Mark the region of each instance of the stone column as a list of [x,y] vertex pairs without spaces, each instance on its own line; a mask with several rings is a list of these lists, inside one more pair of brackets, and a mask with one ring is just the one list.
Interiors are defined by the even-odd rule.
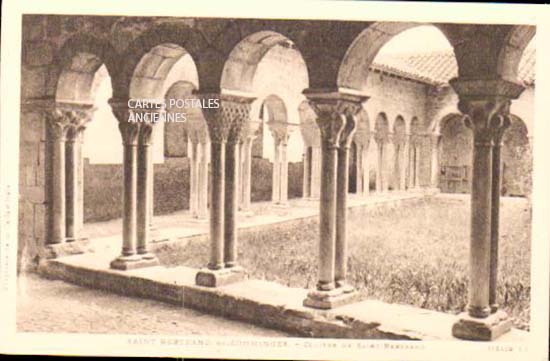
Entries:
[[139,124],[138,142],[137,153],[138,158],[137,163],[137,200],[136,204],[137,210],[136,219],[137,223],[136,227],[137,239],[136,251],[142,260],[140,267],[157,265],[158,261],[155,256],[148,252],[147,248],[151,237],[151,233],[153,210],[153,183],[154,177],[152,143],[152,136],[154,127],[158,122],[158,117],[162,115],[162,111],[159,105],[152,109],[143,109],[139,110],[143,115],[144,121]]
[[272,176],[272,201],[274,204],[278,204],[280,199],[280,184],[281,162],[281,148],[280,144],[282,140],[274,135],[273,139],[274,141],[273,167]]
[[121,135],[124,149],[123,158],[123,180],[124,184],[123,205],[123,236],[122,252],[120,256],[111,262],[111,268],[126,270],[134,267],[142,259],[137,254],[137,168],[138,157],[137,150],[140,122],[132,122],[130,119],[130,111],[126,101],[119,101],[111,100],[110,104],[113,112],[118,121],[119,128]]
[[66,163],[65,159],[66,155],[65,145],[67,134],[71,121],[71,111],[54,105],[54,108],[46,112],[48,126],[49,144],[51,151],[51,172],[52,172],[50,193],[51,207],[51,211],[49,221],[49,231],[47,244],[51,245],[60,244],[66,241]]
[[455,80],[451,84],[459,96],[459,109],[465,116],[465,124],[472,130],[474,139],[473,150],[471,205],[470,275],[467,312],[463,313],[453,327],[453,335],[460,338],[479,340],[492,340],[511,329],[511,322],[503,311],[497,311],[491,314],[491,269],[496,260],[492,254],[492,242],[493,238],[492,231],[498,219],[492,220],[493,216],[498,217],[498,212],[493,211],[493,207],[499,207],[493,203],[493,171],[500,166],[493,167],[493,143],[496,138],[500,138],[499,134],[506,125],[506,119],[509,114],[510,100],[517,98],[523,89],[521,85],[502,80],[486,80],[482,82],[471,80]]
[[252,147],[255,137],[256,136],[248,136],[243,143],[243,151],[242,184],[242,200],[241,209],[246,211],[250,209],[251,203],[251,178],[252,156]]
[[393,133],[388,133],[387,144],[386,142],[383,157],[384,176],[383,177],[383,191],[388,192],[391,184],[393,190],[395,190],[396,181],[396,177],[394,163],[395,152],[394,135]]
[[489,290],[489,303],[492,313],[496,313],[499,308],[497,298],[498,266],[499,238],[500,197],[501,191],[502,174],[501,169],[502,164],[501,159],[501,154],[502,142],[505,131],[510,127],[511,123],[510,117],[506,114],[502,116],[500,127],[494,131],[493,138],[492,171],[491,202],[492,202],[491,211],[491,247]]
[[[336,287],[336,266],[337,252],[341,252],[345,244],[345,237],[341,239],[338,250],[336,248],[337,226],[337,187],[338,149],[340,145],[341,137],[346,128],[348,118],[356,114],[360,108],[363,97],[335,92],[305,90],[305,94],[317,116],[316,120],[320,130],[321,140],[322,162],[320,175],[321,183],[319,231],[320,238],[319,247],[319,271],[316,289],[310,292],[304,302],[304,306],[326,309],[353,301],[354,297],[344,297],[344,287]],[[343,236],[345,233],[345,215],[341,214],[340,222],[344,226],[341,230]],[[348,126],[347,132],[351,134],[356,122]],[[342,200],[345,207],[345,195]],[[347,196],[347,185],[344,190]],[[344,266],[340,262],[339,269]],[[354,292],[347,294],[355,296]],[[347,167],[343,173],[347,174]],[[346,136],[345,142],[349,141]],[[341,259],[341,254],[337,257]]]
[[410,143],[411,135],[408,133],[406,133],[404,138],[403,147],[403,160],[402,162],[404,170],[403,189],[409,189],[411,188],[411,184],[410,179],[411,179],[410,156]]
[[309,198],[311,195],[311,181],[310,183],[311,175],[311,158],[309,150],[311,148],[307,145],[304,145],[303,162],[303,183],[302,190],[303,198]]
[[68,126],[65,156],[66,154],[66,237],[68,242],[79,240],[81,238],[79,232],[81,230],[80,221],[80,212],[82,200],[80,194],[82,190],[80,189],[83,185],[80,174],[82,166],[81,151],[83,133],[85,129],[86,123],[90,121],[93,111],[92,106],[83,106],[81,110],[71,112],[70,126]]
[[376,153],[375,151],[376,161],[376,192],[379,193],[383,192],[384,186],[383,187],[384,179],[384,166],[383,168],[384,160],[384,139],[378,136],[375,140],[375,147]]
[[438,188],[439,162],[439,146],[441,135],[439,134],[432,134],[431,137],[431,188]]
[[368,151],[369,145],[370,132],[368,128],[368,124],[363,126],[359,123],[354,135],[354,140],[357,147],[356,174],[357,172],[356,182],[357,188],[356,193],[360,195],[367,196],[369,193],[369,149]]
[[[353,114],[345,114],[345,125],[340,135],[338,152],[337,169],[337,199],[336,212],[335,271],[335,286],[341,288],[344,293],[350,293],[354,291],[354,287],[347,283],[347,200],[349,181],[349,152],[357,123],[355,115],[360,109],[347,110]],[[360,108],[360,102],[355,106]]]
[[311,198],[316,199],[320,199],[321,187],[321,152],[322,154],[321,148],[317,146],[313,146],[312,149],[311,164],[312,162],[311,171],[311,179],[310,188]]
[[288,198],[288,172],[287,149],[288,140],[291,128],[289,124],[280,122],[269,122],[268,125],[273,137],[275,145],[274,170],[273,173],[273,203],[280,205],[286,205]]
[[241,196],[240,209],[246,211],[250,209],[251,203],[251,187],[252,165],[252,150],[253,144],[262,123],[260,119],[247,119],[243,126],[241,134],[242,138],[241,166],[241,181],[240,192]]
[[196,284],[201,286],[214,287],[241,280],[244,275],[243,269],[237,266],[236,252],[237,248],[236,227],[237,201],[237,173],[235,168],[237,164],[236,150],[241,138],[242,127],[248,118],[250,109],[250,105],[254,98],[250,96],[235,95],[214,93],[202,93],[197,95],[205,102],[216,98],[219,108],[202,108],[207,125],[211,143],[210,163],[211,167],[210,184],[210,237],[211,245],[210,260],[206,269],[200,270],[196,276]]
[[202,134],[200,142],[198,145],[198,149],[200,154],[200,158],[198,162],[197,189],[198,187],[197,208],[196,216],[200,219],[208,218],[208,185],[209,181],[210,143],[208,139],[208,135],[206,129]]

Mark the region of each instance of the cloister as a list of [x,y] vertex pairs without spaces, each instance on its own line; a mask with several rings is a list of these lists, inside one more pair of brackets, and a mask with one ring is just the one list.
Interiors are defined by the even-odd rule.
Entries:
[[[347,202],[349,192],[364,197],[379,193],[419,190],[471,193],[470,279],[467,308],[458,316],[452,330],[454,337],[490,341],[511,330],[510,318],[499,307],[496,293],[499,233],[499,204],[501,195],[529,195],[522,182],[513,183],[525,155],[512,154],[506,144],[519,144],[530,152],[532,113],[514,110],[523,95],[532,110],[533,74],[520,67],[524,50],[535,34],[534,26],[430,23],[445,36],[453,50],[449,61],[456,73],[447,84],[443,76],[427,77],[411,61],[429,61],[408,58],[407,69],[374,60],[381,48],[396,35],[423,24],[417,23],[348,21],[220,19],[197,18],[24,15],[23,34],[19,248],[21,268],[30,260],[49,254],[80,253],[85,218],[83,137],[96,120],[95,94],[100,72],[111,81],[112,95],[108,101],[122,140],[122,225],[119,256],[111,261],[110,268],[122,272],[159,265],[157,257],[148,249],[154,227],[154,138],[163,140],[162,154],[182,152],[189,160],[189,210],[194,218],[207,219],[209,227],[209,262],[196,272],[195,285],[215,289],[244,280],[247,271],[238,264],[237,213],[250,210],[255,179],[252,169],[255,154],[271,154],[271,202],[278,207],[288,207],[289,186],[298,181],[289,175],[290,145],[301,147],[297,161],[301,164],[301,197],[319,202],[318,269],[316,285],[302,302],[307,308],[327,310],[358,301],[358,293],[347,279]],[[129,108],[129,99],[151,100],[161,103],[171,99],[216,100],[220,108],[186,108],[184,123],[129,122],[132,112],[182,112],[176,107]],[[255,78],[264,58],[271,56],[277,67],[264,79]],[[502,171],[502,156],[511,161]],[[270,133],[272,144],[264,139]]]

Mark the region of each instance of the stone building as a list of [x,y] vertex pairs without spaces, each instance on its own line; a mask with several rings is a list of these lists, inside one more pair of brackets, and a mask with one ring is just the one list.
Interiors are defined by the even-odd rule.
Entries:
[[[238,280],[243,276],[236,255],[236,215],[239,209],[247,209],[255,198],[265,200],[266,188],[273,203],[286,205],[289,196],[320,200],[319,269],[317,285],[303,302],[307,307],[328,308],[352,301],[355,293],[346,281],[346,199],[349,191],[368,197],[369,193],[428,188],[451,192],[472,192],[472,211],[480,221],[471,223],[471,279],[468,308],[455,325],[454,335],[466,338],[496,337],[510,327],[495,302],[496,256],[493,245],[498,242],[499,195],[528,195],[528,181],[520,179],[519,165],[529,164],[534,90],[533,53],[523,54],[536,29],[532,26],[500,25],[433,24],[446,36],[454,52],[443,54],[423,54],[374,60],[382,47],[395,36],[419,23],[292,20],[208,19],[202,18],[24,15],[23,20],[19,233],[20,265],[24,268],[53,249],[77,248],[88,207],[88,221],[122,216],[121,255],[112,261],[111,268],[123,270],[159,264],[148,250],[152,215],[187,208],[197,217],[208,218],[210,245],[209,264],[197,273],[196,284],[210,287]],[[221,107],[188,110],[186,123],[128,122],[130,115],[177,113],[181,110],[157,106],[172,99],[215,100]],[[117,151],[105,145],[104,165],[84,161],[87,128],[92,129],[97,116],[111,119],[87,151],[102,147],[101,140],[120,136]],[[98,106],[97,94],[106,78],[111,81],[111,94]],[[143,109],[130,108],[128,100],[149,101],[150,107]],[[122,166],[107,164],[118,156]],[[108,104],[112,112],[95,113]]]

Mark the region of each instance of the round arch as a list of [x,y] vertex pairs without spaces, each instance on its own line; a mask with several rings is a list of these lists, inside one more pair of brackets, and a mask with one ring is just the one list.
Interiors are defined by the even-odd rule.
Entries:
[[109,77],[117,73],[116,52],[109,43],[107,39],[100,38],[86,34],[77,34],[66,41],[56,55],[56,61],[53,63],[60,64],[54,69],[55,87],[49,91],[58,102],[73,102],[92,103],[94,98],[94,79],[97,71],[104,65],[105,65]]
[[[405,31],[418,26],[432,25],[441,31],[444,36],[448,39],[444,31],[436,24],[404,22],[376,22],[361,32],[350,45],[343,59],[339,69],[337,83],[339,87],[357,90],[364,91],[366,86],[366,81],[372,64],[376,56],[385,44],[389,42],[393,37]],[[451,42],[448,43],[452,47]]]
[[525,49],[534,37],[536,32],[536,26],[519,25],[512,26],[504,40],[503,44],[499,51],[497,66],[497,74],[510,81],[519,82],[518,76],[519,66]]
[[[122,56],[124,63],[121,67],[121,75],[113,85],[113,98],[125,99],[134,96],[162,99],[164,95],[163,81],[177,61],[185,55],[189,55],[192,60],[199,59],[202,49],[203,40],[199,32],[184,22],[162,22],[155,25],[135,39],[129,46]],[[202,79],[204,72],[196,64],[197,83],[199,83],[198,79]],[[206,67],[215,68],[215,64],[204,61]],[[149,82],[145,78],[152,77]],[[140,93],[137,89],[143,89]]]
[[253,92],[253,81],[258,65],[267,52],[276,46],[281,46],[289,48],[296,48],[294,42],[286,36],[280,33],[269,30],[263,30],[249,35],[240,41],[231,51],[223,67],[220,83],[222,89],[227,90],[249,92]]

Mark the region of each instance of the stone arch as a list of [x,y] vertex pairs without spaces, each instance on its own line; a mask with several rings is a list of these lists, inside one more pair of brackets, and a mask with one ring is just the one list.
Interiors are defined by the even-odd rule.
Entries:
[[497,59],[497,73],[503,78],[507,80],[517,82],[518,80],[518,72],[521,59],[525,49],[536,33],[536,26],[520,25],[512,26],[505,38],[502,46],[499,51]]
[[[188,54],[185,48],[173,43],[164,43],[155,46],[145,53],[135,67],[129,83],[129,92],[128,94],[130,98],[152,99],[163,99],[166,93],[166,88],[170,86],[166,81],[169,75],[176,65],[184,56]],[[194,69],[186,74],[185,69],[178,69],[183,74],[178,74],[180,79],[183,78],[194,83],[195,87],[198,87],[198,79],[196,68],[193,63]]]
[[406,131],[406,122],[402,115],[398,115],[395,119],[393,126],[393,141],[394,147],[393,162],[392,185],[393,189],[404,190],[406,187],[405,183],[407,166],[406,163],[405,151]]
[[268,96],[264,99],[262,105],[262,110],[265,108],[270,122],[277,123],[287,123],[287,109],[285,104],[283,100],[278,96],[273,94]]
[[443,193],[467,193],[470,191],[471,171],[471,158],[473,143],[473,138],[470,130],[464,125],[463,116],[457,113],[451,113],[444,117],[440,122],[441,142],[439,187]]
[[364,107],[357,114],[356,119],[357,123],[350,152],[349,167],[349,183],[348,192],[364,195],[369,194],[370,184],[369,146],[371,145],[371,127],[368,114]]
[[304,100],[299,105],[298,110],[300,121],[300,132],[304,143],[303,158],[303,198],[318,198],[320,194],[321,151],[320,136],[320,131],[316,122],[317,117],[314,111],[308,101]]
[[55,88],[50,91],[58,102],[73,102],[92,103],[94,96],[94,77],[99,68],[104,64],[110,77],[117,73],[116,52],[109,43],[107,39],[100,38],[86,34],[77,34],[67,40],[56,55],[56,59],[54,63],[59,65],[54,70]]
[[[200,59],[203,51],[204,41],[199,32],[183,22],[166,22],[157,24],[142,34],[133,41],[122,56],[124,64],[121,68],[121,75],[113,85],[113,98],[125,99],[131,96],[155,97],[161,99],[163,95],[162,81],[176,62],[185,55],[189,55],[193,60]],[[202,80],[202,76],[207,70],[199,66],[202,64],[207,67],[211,65],[213,69],[216,65],[206,60],[201,63],[196,63],[198,78]],[[136,90],[141,87],[146,89],[142,94]],[[143,79],[140,84],[136,83],[136,79]]]
[[526,196],[531,193],[532,181],[532,147],[530,143],[528,128],[525,122],[519,117],[511,114],[510,118],[511,122],[510,126],[504,134],[503,138],[501,155],[502,165],[502,175],[501,194],[509,196]]
[[185,99],[194,98],[193,93],[196,89],[196,85],[190,81],[184,80],[180,80],[170,85],[165,93],[164,98],[166,102],[166,113],[172,113],[181,112],[185,118],[185,122],[166,122],[164,126],[164,153],[165,157],[183,157],[188,155],[188,127],[194,128],[197,122],[199,126],[206,126],[203,115],[200,109],[195,107],[178,108],[171,100],[174,99]]
[[374,124],[375,132],[374,137],[376,144],[376,190],[379,192],[387,191],[389,188],[389,168],[387,156],[388,151],[389,133],[390,133],[389,122],[386,113],[380,112],[377,116]]
[[387,142],[389,138],[389,122],[385,112],[381,112],[377,115],[374,126],[375,128],[375,139],[379,142]]
[[266,53],[275,46],[279,45],[291,48],[295,47],[294,42],[284,35],[275,31],[267,30],[262,30],[247,36],[238,43],[230,53],[224,65],[220,82],[222,89],[229,90],[249,92],[253,92],[253,79],[258,65]]
[[[342,61],[338,74],[337,82],[339,87],[347,88],[361,91],[365,90],[366,84],[366,79],[369,73],[369,69],[376,56],[382,47],[394,37],[400,33],[417,26],[428,25],[432,24],[405,22],[376,22],[361,32],[354,40],[349,47]],[[438,29],[441,30],[439,25],[433,24]],[[444,31],[442,31],[443,35],[448,38]]]

